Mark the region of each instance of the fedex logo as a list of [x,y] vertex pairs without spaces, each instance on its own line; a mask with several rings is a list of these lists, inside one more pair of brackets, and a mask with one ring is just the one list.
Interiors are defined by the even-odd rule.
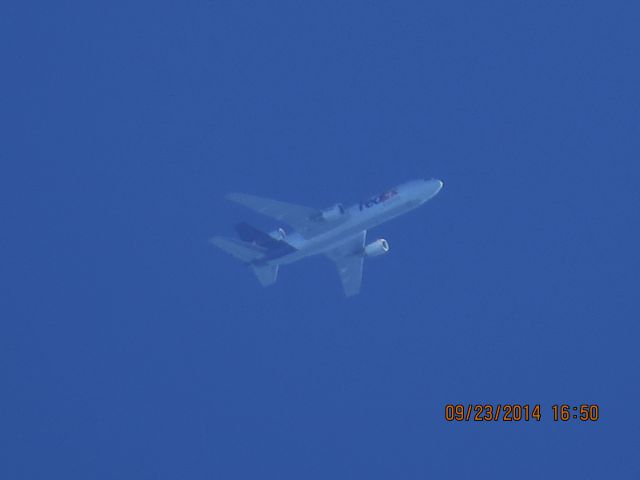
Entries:
[[390,190],[385,192],[359,204],[359,210],[363,210],[364,208],[368,208],[386,201],[396,195],[397,195],[397,190]]

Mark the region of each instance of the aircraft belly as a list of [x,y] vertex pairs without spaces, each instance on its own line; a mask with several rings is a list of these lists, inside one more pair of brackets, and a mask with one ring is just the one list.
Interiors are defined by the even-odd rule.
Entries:
[[268,260],[268,264],[288,264],[309,256],[320,254],[330,250],[341,243],[348,237],[360,232],[374,227],[408,211],[416,207],[414,203],[403,203],[385,211],[371,212],[367,212],[350,222],[345,223],[328,232],[324,233],[303,241],[294,246],[299,250],[277,258]]
[[[365,256],[363,250],[366,246],[367,231],[379,225],[416,208],[437,194],[443,186],[443,181],[419,179],[407,182],[368,199],[345,208],[339,203],[327,210],[322,210],[242,193],[227,194],[228,199],[275,220],[292,228],[287,234],[282,227],[270,233],[261,231],[243,222],[236,225],[240,240],[216,236],[210,239],[211,243],[237,258],[246,265],[250,265],[262,285],[271,285],[276,281],[280,265],[292,263],[310,256],[323,255],[336,264],[345,295],[350,296],[359,293],[362,280]],[[333,215],[337,208],[341,215]]]

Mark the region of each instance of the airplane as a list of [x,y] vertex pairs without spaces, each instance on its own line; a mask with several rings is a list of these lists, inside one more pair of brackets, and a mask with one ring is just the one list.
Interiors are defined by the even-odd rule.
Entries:
[[324,210],[301,206],[242,193],[227,194],[227,199],[293,227],[294,231],[290,234],[281,227],[267,233],[243,222],[235,226],[240,240],[217,236],[210,239],[211,243],[250,266],[263,286],[268,286],[276,283],[279,267],[313,255],[323,254],[336,264],[346,297],[360,293],[363,273],[363,265],[365,257],[375,257],[389,252],[388,240],[381,238],[366,245],[367,230],[419,207],[439,193],[444,183],[437,179],[420,179],[407,182],[364,201],[345,208],[340,202]]

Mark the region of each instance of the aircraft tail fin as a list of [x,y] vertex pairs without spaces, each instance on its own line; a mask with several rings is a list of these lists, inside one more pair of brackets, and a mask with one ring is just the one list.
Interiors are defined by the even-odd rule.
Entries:
[[248,243],[229,238],[216,236],[210,239],[210,242],[233,256],[246,263],[249,263],[262,257],[265,253],[265,249],[261,247]]
[[278,273],[278,265],[253,265],[253,269],[261,285],[266,286],[271,285],[276,282]]
[[[216,236],[210,239],[210,242],[230,254],[247,264],[250,264],[264,256],[266,249],[263,247],[230,238]],[[261,285],[268,286],[276,282],[278,273],[279,265],[257,264],[252,264],[253,270]]]

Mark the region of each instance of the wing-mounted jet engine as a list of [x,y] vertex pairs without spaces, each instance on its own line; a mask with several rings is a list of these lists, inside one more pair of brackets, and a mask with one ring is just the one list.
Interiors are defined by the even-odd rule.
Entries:
[[381,255],[387,253],[389,250],[389,245],[386,239],[377,239],[364,247],[364,255],[368,257],[373,257]]
[[253,268],[258,279],[262,285],[272,285],[276,280],[279,267],[314,255],[324,255],[335,263],[346,296],[356,295],[360,290],[365,260],[369,257],[377,257],[390,251],[387,240],[380,238],[373,241],[367,241],[368,230],[418,207],[437,195],[443,186],[443,181],[435,179],[419,179],[401,184],[367,200],[346,207],[339,203],[329,204],[324,210],[241,193],[229,193],[226,198],[277,221],[276,226],[284,225],[284,229],[278,228],[263,231],[243,222],[235,226],[239,239],[214,236],[210,242]]
[[335,221],[339,219],[345,215],[345,209],[343,205],[338,203],[331,207],[322,211],[320,215],[320,219],[324,221]]

